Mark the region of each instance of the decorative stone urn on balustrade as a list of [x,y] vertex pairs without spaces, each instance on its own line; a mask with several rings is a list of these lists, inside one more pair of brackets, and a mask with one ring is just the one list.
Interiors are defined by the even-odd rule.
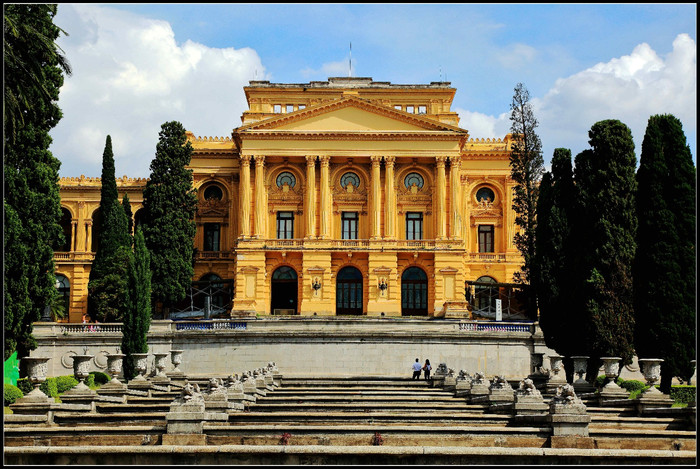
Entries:
[[165,372],[167,358],[172,354],[168,353],[154,353],[155,361],[154,366],[156,370],[155,376],[151,379],[152,383],[161,386],[166,386],[170,384],[170,381],[168,377]]
[[638,360],[642,373],[649,388],[638,395],[636,401],[637,409],[640,414],[646,413],[649,408],[657,407],[671,407],[673,404],[673,399],[666,395],[656,388],[656,383],[661,379],[661,364],[664,360],[662,359],[649,358]]
[[180,370],[179,366],[182,362],[183,350],[175,349],[171,349],[170,352],[171,358],[171,362],[174,368],[172,370],[165,373],[170,380],[172,384],[179,386],[184,386],[186,379],[185,373]]
[[83,355],[72,355],[74,376],[79,382],[76,386],[61,395],[61,401],[65,404],[73,404],[85,406],[85,410],[95,411],[95,407],[94,403],[97,393],[86,385],[85,381],[89,375],[90,371],[90,364],[94,356],[87,353],[86,348]]
[[137,374],[132,380],[128,382],[128,387],[130,390],[141,391],[147,391],[151,389],[151,384],[145,377],[147,371],[148,365],[147,361],[148,357],[148,353],[134,353],[132,355],[134,362],[134,367]]
[[554,394],[559,386],[566,384],[566,381],[563,363],[564,357],[557,355],[549,355],[550,363],[549,377],[546,382],[545,387],[546,394]]
[[26,366],[27,378],[32,385],[34,389],[21,398],[17,400],[9,406],[14,414],[29,414],[33,415],[42,414],[46,414],[55,403],[54,399],[46,395],[40,388],[41,384],[45,382],[47,378],[47,374],[49,357],[25,357],[20,360]]
[[579,377],[572,382],[576,393],[579,394],[590,393],[594,392],[595,388],[592,384],[585,380],[585,376],[587,372],[588,360],[591,357],[585,356],[572,356],[574,370],[574,374]]
[[117,352],[117,353],[106,355],[107,361],[107,368],[108,372],[112,378],[109,382],[101,386],[97,391],[98,395],[103,396],[111,396],[124,398],[127,390],[127,386],[119,380],[119,376],[123,369],[123,359],[125,355]]
[[599,396],[599,400],[601,404],[604,402],[614,400],[620,401],[629,398],[629,392],[618,386],[615,382],[619,374],[619,369],[621,357],[602,357],[600,358],[603,362],[604,371],[607,381],[600,391]]

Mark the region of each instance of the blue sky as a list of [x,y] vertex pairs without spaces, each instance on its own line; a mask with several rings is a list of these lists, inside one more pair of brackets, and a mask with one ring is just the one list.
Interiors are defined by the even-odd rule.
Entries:
[[638,154],[649,115],[671,112],[682,121],[694,158],[696,154],[696,5],[690,4],[551,5],[383,4],[60,4],[55,22],[70,34],[58,41],[73,66],[74,74],[67,78],[59,100],[65,117],[52,132],[54,154],[63,161],[60,176],[100,176],[105,137],[112,135],[117,175],[147,177],[161,123],[177,119],[198,136],[226,136],[238,125],[246,105],[242,88],[252,79],[284,83],[301,83],[348,75],[351,56],[353,75],[400,84],[411,84],[450,81],[457,90],[452,107],[461,117],[460,125],[477,138],[503,138],[510,128],[509,107],[515,85],[521,81],[530,92],[547,163],[556,147],[569,147],[575,155],[588,147],[587,130],[600,119],[619,119],[632,129]]

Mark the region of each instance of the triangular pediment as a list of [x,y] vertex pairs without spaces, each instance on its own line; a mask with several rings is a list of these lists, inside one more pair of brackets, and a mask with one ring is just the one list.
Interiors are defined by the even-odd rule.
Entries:
[[352,96],[347,96],[342,98],[291,113],[245,125],[235,130],[240,133],[253,133],[257,131],[300,132],[368,133],[419,132],[449,132],[466,133],[463,129],[438,122],[430,118],[409,114],[386,106],[380,105]]

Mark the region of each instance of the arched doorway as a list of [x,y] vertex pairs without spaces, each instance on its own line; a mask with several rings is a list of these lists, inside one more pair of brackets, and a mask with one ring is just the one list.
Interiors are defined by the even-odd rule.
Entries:
[[70,282],[68,278],[61,274],[55,274],[56,281],[55,285],[59,293],[57,302],[52,305],[53,312],[56,317],[63,318],[68,317],[70,301]]
[[[497,281],[493,278],[489,276],[482,276],[477,279],[474,291],[474,313],[488,317],[495,317],[496,311],[496,301],[499,297],[499,287],[496,285]],[[487,284],[495,284],[492,286]]]
[[363,315],[363,279],[362,274],[356,267],[348,266],[343,268],[338,272],[336,282],[336,315]]
[[401,295],[402,315],[411,316],[428,316],[428,280],[427,276],[423,270],[417,267],[409,267],[403,273],[401,279]]
[[272,273],[271,286],[271,306],[272,314],[297,314],[298,288],[298,278],[295,270],[287,266],[281,266]]

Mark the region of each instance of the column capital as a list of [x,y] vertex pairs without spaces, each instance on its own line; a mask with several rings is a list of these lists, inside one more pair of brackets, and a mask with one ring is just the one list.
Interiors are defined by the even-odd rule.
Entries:
[[318,158],[321,165],[326,167],[329,165],[330,161],[330,156],[328,155],[319,155]]
[[437,156],[436,157],[436,162],[438,165],[439,166],[444,166],[447,159],[447,157],[443,155],[439,155]]
[[264,165],[265,161],[265,156],[263,155],[256,155],[252,157],[254,158],[256,165],[256,166],[260,166]]
[[385,164],[389,166],[389,165],[393,167],[394,163],[395,165],[396,157],[392,155],[390,156],[385,156],[384,158]]
[[239,156],[242,163],[250,163],[251,159],[252,159],[252,155],[242,154]]
[[370,157],[372,166],[379,166],[381,162],[382,156],[378,155],[371,155]]
[[315,161],[317,157],[316,155],[306,155],[305,157],[307,164],[307,166],[310,166],[315,165]]

